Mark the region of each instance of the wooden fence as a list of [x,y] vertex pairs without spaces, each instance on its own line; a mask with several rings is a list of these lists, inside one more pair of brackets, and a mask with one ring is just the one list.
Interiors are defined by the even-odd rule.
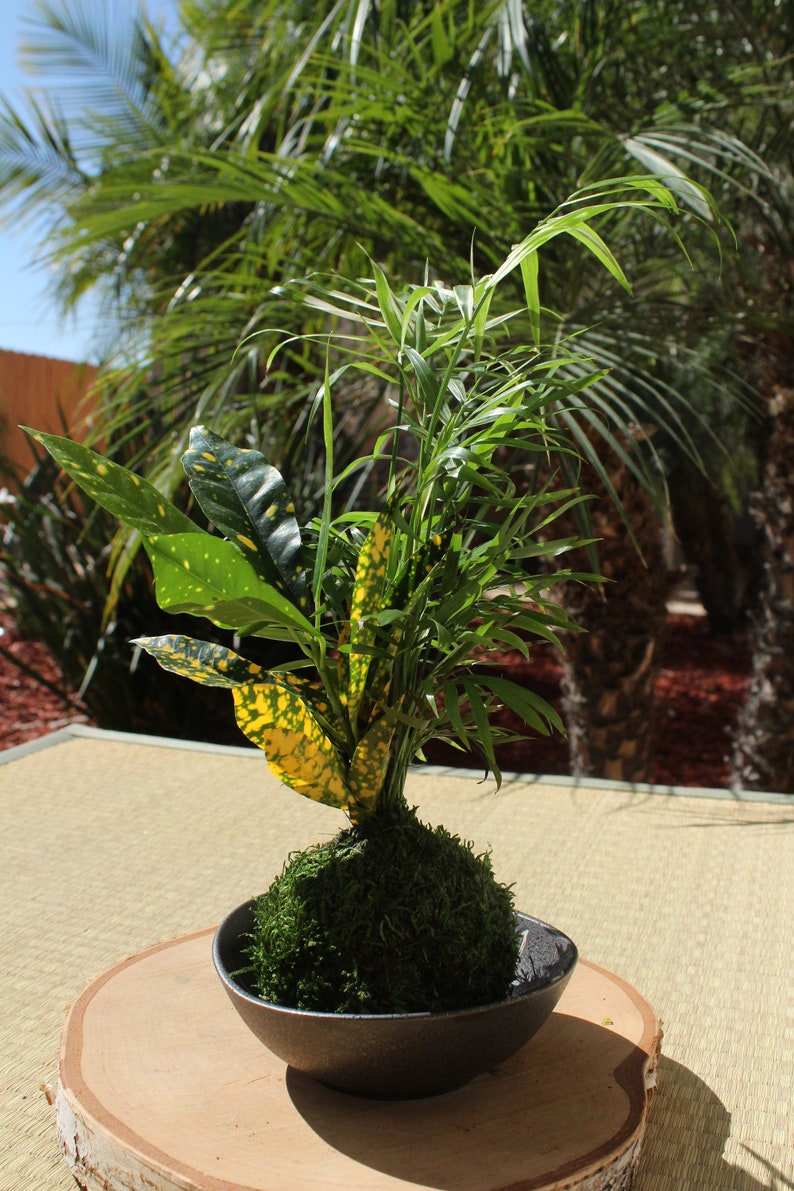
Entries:
[[17,427],[21,424],[56,433],[64,433],[64,426],[79,436],[79,422],[87,413],[85,398],[96,374],[94,367],[47,357],[0,350],[0,486],[15,491],[14,473],[25,475],[33,466],[34,456],[30,439]]

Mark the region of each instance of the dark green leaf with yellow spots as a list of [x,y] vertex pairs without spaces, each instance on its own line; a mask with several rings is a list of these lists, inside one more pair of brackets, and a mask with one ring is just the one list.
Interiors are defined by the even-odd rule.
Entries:
[[237,723],[248,738],[264,751],[270,771],[288,787],[316,801],[343,808],[348,806],[351,794],[346,782],[344,766],[339,754],[316,719],[309,704],[291,687],[274,682],[251,684],[235,687],[233,693]]
[[59,465],[84,492],[112,515],[124,523],[146,535],[184,533],[203,534],[203,530],[178,509],[149,482],[128,469],[114,463],[81,444],[62,437],[33,430],[26,431],[48,451]]
[[347,741],[346,725],[339,722],[335,715],[325,687],[317,681],[298,673],[274,670],[265,672],[265,678],[256,680],[272,682],[294,692],[307,706],[328,738],[343,749]]
[[257,451],[234,447],[201,425],[190,431],[190,447],[182,461],[192,490],[209,521],[240,549],[260,576],[285,594],[298,606],[305,609],[307,605],[307,578],[303,563],[301,535],[290,496],[280,473]]
[[304,637],[317,635],[317,631],[288,598],[274,587],[263,581],[247,560],[231,542],[207,534],[199,535],[177,534],[153,537],[144,541],[154,569],[156,598],[161,608],[176,613],[182,612],[205,617],[220,627],[233,629],[245,635],[268,635],[268,629],[273,625],[295,631]]
[[219,687],[231,687],[259,680],[266,672],[263,668],[219,644],[194,639],[179,635],[164,635],[156,637],[143,637],[132,641],[149,653],[166,670],[191,679],[200,684]]
[[448,557],[452,534],[448,529],[443,533],[435,534],[416,551],[410,557],[407,568],[396,589],[393,601],[397,607],[405,607],[420,585],[428,576],[439,561]]

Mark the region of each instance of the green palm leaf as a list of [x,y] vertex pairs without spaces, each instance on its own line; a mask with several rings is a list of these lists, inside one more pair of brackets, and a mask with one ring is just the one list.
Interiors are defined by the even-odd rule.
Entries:
[[503,703],[520,717],[522,721],[543,735],[549,736],[551,726],[561,734],[565,734],[564,725],[559,715],[549,703],[532,691],[510,680],[496,676],[480,675],[477,682],[493,694]]
[[132,121],[134,112],[144,107],[148,90],[146,73],[148,50],[148,32],[141,18],[126,13],[114,23],[112,6],[90,0],[69,4],[38,0],[38,11],[33,30],[20,48],[20,56],[32,73],[43,74],[52,73],[61,80],[61,90],[71,89],[85,107],[123,121]]

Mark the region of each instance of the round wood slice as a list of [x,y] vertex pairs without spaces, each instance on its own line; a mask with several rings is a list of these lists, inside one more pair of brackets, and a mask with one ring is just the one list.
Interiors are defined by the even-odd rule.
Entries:
[[535,1191],[568,1188],[621,1191],[632,1186],[660,1041],[659,1022],[649,1005],[625,981],[582,960],[550,1021],[521,1052],[498,1069],[447,1095],[413,1102],[368,1101],[332,1091],[286,1067],[253,1037],[237,1016],[211,965],[211,930],[157,946],[118,965],[88,987],[71,1010],[64,1032],[56,1107],[60,1144],[78,1184],[89,1191],[351,1191],[426,1187],[454,1191]]

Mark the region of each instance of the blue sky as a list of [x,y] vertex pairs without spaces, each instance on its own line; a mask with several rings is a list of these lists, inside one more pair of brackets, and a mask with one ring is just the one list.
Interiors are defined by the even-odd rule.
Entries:
[[[46,273],[33,267],[40,248],[33,229],[0,223],[0,348],[79,361],[94,361],[91,346],[97,324],[96,312],[88,302],[64,323],[48,294],[48,278]],[[0,0],[0,11],[2,34],[0,38],[0,92],[15,103],[21,96],[25,79],[16,62],[17,48],[24,28],[23,17],[33,10],[33,0]],[[175,0],[148,0],[147,9],[154,19],[175,6]],[[104,0],[113,8],[120,0]]]

